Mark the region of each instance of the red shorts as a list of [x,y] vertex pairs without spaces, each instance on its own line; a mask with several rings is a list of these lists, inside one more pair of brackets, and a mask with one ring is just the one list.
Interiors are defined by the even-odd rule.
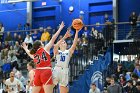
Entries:
[[52,75],[52,70],[50,69],[36,69],[35,72],[34,80],[33,85],[36,86],[49,85],[53,84]]

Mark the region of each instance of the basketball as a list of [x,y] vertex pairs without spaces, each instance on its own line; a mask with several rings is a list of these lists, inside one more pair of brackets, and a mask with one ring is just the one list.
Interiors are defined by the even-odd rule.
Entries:
[[78,30],[82,29],[84,24],[83,23],[81,19],[74,19],[72,23],[72,27],[77,30]]

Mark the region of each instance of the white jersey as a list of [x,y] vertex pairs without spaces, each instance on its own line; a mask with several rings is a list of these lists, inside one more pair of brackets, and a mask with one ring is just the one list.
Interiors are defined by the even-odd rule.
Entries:
[[64,67],[62,68],[68,68],[68,66],[70,59],[70,54],[69,50],[65,50],[65,51],[58,50],[58,54],[56,56],[56,63],[57,61],[56,66]]
[[7,79],[5,83],[7,85],[5,86],[9,86],[7,87],[11,90],[7,92],[10,93],[17,93],[18,91],[18,85],[20,85],[19,80],[18,81],[15,77],[14,80],[15,81],[11,82],[10,79],[11,78]]

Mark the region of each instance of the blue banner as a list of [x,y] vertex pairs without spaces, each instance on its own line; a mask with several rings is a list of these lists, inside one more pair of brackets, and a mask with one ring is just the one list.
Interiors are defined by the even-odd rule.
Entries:
[[69,93],[89,93],[90,85],[91,83],[95,83],[97,87],[101,89],[102,91],[103,87],[103,81],[102,81],[103,79],[102,74],[104,73],[102,73],[106,68],[107,70],[107,68],[111,61],[111,52],[109,51],[104,55],[106,56],[100,56],[98,60],[94,61],[94,64],[90,66],[88,70],[87,69],[81,77],[80,76],[77,82],[76,80],[70,88]]

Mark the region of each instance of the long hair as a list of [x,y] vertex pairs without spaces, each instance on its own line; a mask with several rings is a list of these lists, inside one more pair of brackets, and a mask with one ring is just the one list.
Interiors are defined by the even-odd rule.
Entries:
[[41,45],[41,41],[37,40],[36,40],[33,45],[33,47],[30,52],[30,54],[35,54],[38,49],[39,49],[42,44]]
[[27,64],[33,68],[35,68],[35,65],[33,61],[32,61]]

